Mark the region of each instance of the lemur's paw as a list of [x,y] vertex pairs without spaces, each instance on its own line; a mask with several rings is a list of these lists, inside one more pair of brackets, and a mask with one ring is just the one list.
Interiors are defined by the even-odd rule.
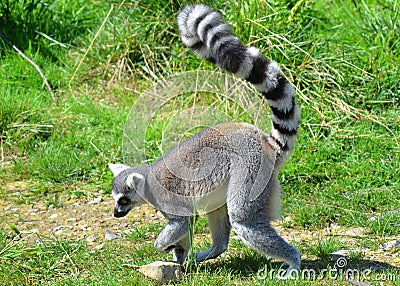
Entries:
[[173,249],[173,260],[178,263],[181,264],[182,264],[186,261],[187,257],[187,252],[184,248],[179,245],[177,245],[177,247]]

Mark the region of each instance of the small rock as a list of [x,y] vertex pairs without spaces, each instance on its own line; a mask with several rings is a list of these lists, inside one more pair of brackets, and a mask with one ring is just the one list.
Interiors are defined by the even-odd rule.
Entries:
[[355,286],[372,286],[371,284],[364,282],[356,280],[348,279],[346,279],[344,280],[351,284]]
[[124,228],[129,226],[130,225],[126,222],[122,222],[120,225],[121,227],[125,227]]
[[53,214],[48,218],[53,219],[54,219],[58,217],[58,214],[56,213],[54,214]]
[[96,241],[97,237],[94,233],[93,235],[88,236],[86,239],[87,242],[92,242]]
[[100,204],[98,203],[102,202],[102,198],[100,197],[96,198],[92,199],[94,200],[88,202],[87,204],[89,205]]
[[77,219],[73,217],[74,218],[68,218],[68,220],[66,221],[71,222],[76,222],[77,220]]
[[393,249],[397,247],[398,248],[400,248],[400,240],[393,240],[382,244],[381,246],[383,249],[384,250],[388,250]]
[[107,231],[105,235],[105,240],[112,240],[121,238],[121,235],[117,234]]
[[62,229],[56,231],[55,230],[54,235],[58,237],[64,234],[66,232]]
[[337,229],[340,228],[340,225],[338,224],[332,223],[331,225],[330,223],[330,227],[333,229]]
[[364,232],[365,232],[365,228],[361,227],[357,227],[349,229],[345,232],[346,237],[347,236],[358,237],[363,236]]
[[141,266],[132,265],[128,264],[124,264],[123,267],[134,269],[148,277],[162,282],[167,282],[181,279],[183,275],[182,272],[181,265],[177,263],[172,262],[160,261],[155,262]]
[[54,231],[57,231],[63,229],[71,229],[72,231],[73,227],[74,226],[64,225],[58,225],[60,226],[56,226],[54,229]]
[[332,257],[335,261],[335,258],[344,257],[349,256],[351,254],[351,250],[341,249],[342,250],[338,250],[331,253]]

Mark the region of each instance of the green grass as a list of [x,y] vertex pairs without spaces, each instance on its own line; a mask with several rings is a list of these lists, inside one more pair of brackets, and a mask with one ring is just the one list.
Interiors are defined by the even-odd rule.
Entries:
[[330,259],[331,253],[332,253],[338,250],[342,249],[342,248],[344,244],[340,241],[334,238],[330,238],[326,239],[319,239],[317,243],[308,247],[311,254],[318,257],[319,258],[323,261],[327,261]]
[[[12,181],[23,181],[32,186],[30,192],[21,194],[18,203],[25,204],[39,199],[57,207],[57,193],[90,197],[91,190],[100,189],[110,192],[112,177],[106,166],[110,162],[122,162],[124,155],[122,145],[124,125],[134,102],[143,91],[159,79],[182,72],[200,69],[215,70],[213,66],[196,57],[186,50],[179,41],[175,19],[176,14],[186,2],[172,1],[126,1],[121,4],[104,1],[33,1],[9,0],[0,2],[0,31],[26,55],[39,65],[51,84],[56,98],[52,99],[37,71],[0,38],[0,199],[7,199],[8,191],[3,186]],[[400,40],[400,5],[397,0],[329,1],[286,1],[205,1],[223,13],[243,42],[259,47],[266,55],[280,63],[285,74],[298,88],[298,101],[302,108],[302,122],[298,143],[292,158],[282,171],[284,215],[292,217],[290,227],[300,230],[318,230],[332,224],[350,227],[362,226],[368,229],[369,240],[361,243],[376,250],[384,239],[399,235],[400,175]],[[102,249],[94,252],[83,242],[56,240],[34,235],[15,237],[8,226],[0,227],[0,281],[10,285],[77,285],[156,284],[139,275],[123,268],[122,263],[142,264],[167,257],[155,252],[147,236],[147,232],[156,232],[162,227],[157,225],[141,229],[127,236],[131,249],[118,242],[108,244]],[[270,262],[234,240],[228,255],[218,259],[216,263],[195,268],[180,284],[213,285],[229,284],[286,285],[282,281],[255,279],[255,273]],[[165,106],[145,135],[146,159],[152,161],[164,151],[161,141],[163,132],[176,112],[185,110],[193,101],[189,97]],[[303,254],[324,258],[335,244],[301,247]],[[224,100],[215,105],[222,110],[229,109],[231,117],[249,120],[242,110]],[[205,232],[205,221],[197,221],[197,232]],[[206,105],[214,99],[202,99]],[[308,285],[310,281],[302,281],[300,285]]]

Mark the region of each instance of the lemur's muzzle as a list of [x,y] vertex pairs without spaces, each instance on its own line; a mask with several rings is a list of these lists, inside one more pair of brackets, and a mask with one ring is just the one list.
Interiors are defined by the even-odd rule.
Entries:
[[129,212],[119,212],[118,210],[114,209],[114,217],[118,218],[123,217]]

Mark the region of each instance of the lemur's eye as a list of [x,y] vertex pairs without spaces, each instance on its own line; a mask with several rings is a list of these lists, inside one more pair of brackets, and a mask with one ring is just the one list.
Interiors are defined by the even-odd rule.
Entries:
[[120,198],[118,202],[118,204],[122,205],[120,206],[125,206],[129,204],[131,201],[129,198],[123,197],[124,198]]

